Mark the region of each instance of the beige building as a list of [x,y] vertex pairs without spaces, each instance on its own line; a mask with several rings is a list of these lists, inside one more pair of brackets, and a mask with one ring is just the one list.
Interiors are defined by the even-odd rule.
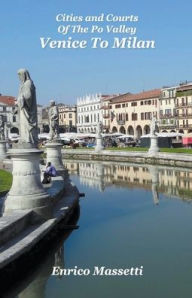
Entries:
[[176,103],[175,101],[176,110],[177,128],[179,132],[183,133],[188,133],[192,132],[192,83],[187,83],[189,84],[181,85],[176,89]]
[[75,105],[73,106],[66,105],[60,104],[58,105],[59,117],[59,123],[60,131],[63,132],[67,132],[71,131],[75,132],[77,129],[77,109]]
[[146,91],[136,94],[132,94],[128,93],[123,95],[118,96],[114,98],[110,99],[110,101],[106,103],[106,107],[103,108],[105,117],[110,120],[106,123],[110,125],[110,132],[119,132],[125,134],[133,135],[135,138],[139,138],[142,135],[150,133],[150,125],[152,117],[154,116],[159,120],[159,101],[161,94],[161,89],[156,89],[154,90]]

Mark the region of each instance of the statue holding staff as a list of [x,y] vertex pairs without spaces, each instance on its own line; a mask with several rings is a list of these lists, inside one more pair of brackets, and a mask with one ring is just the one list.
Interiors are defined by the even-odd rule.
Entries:
[[36,94],[36,90],[32,80],[31,79],[29,73],[26,69],[20,69],[18,70],[18,74],[21,84],[19,90],[19,94],[16,103],[18,107],[20,126],[20,139],[19,143],[26,143],[35,144],[35,146],[38,142],[38,132],[37,113]]
[[59,116],[58,109],[55,103],[56,102],[52,100],[50,101],[49,116],[49,127],[50,131],[49,132],[50,140],[57,139],[59,138]]

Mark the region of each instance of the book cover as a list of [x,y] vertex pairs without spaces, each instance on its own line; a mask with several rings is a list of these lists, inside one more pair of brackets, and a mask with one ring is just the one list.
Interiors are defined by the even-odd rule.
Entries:
[[[192,114],[191,51],[192,5],[190,1],[115,0],[47,1],[9,0],[1,1],[0,22],[1,48],[0,103],[0,156],[2,160],[0,173],[1,191],[1,224],[0,279],[1,297],[72,297],[86,298],[93,297],[172,298],[191,297],[191,261],[192,251],[191,230],[192,199],[191,150]],[[31,109],[36,91],[39,141],[38,149],[24,145],[6,154],[5,149],[18,142],[19,136],[25,135],[28,122],[34,129],[34,113],[36,106]],[[32,187],[29,182],[25,183],[26,176],[34,175],[31,181],[39,174],[39,163],[46,159],[49,163],[52,159],[57,172],[64,171],[62,175],[50,178],[52,185]],[[57,216],[52,213],[41,224],[31,220],[35,202],[43,209],[38,200],[42,191],[44,200],[60,200],[58,193],[63,195]],[[79,201],[73,213],[67,212],[72,206],[71,200],[76,194],[76,186],[80,194]],[[24,213],[9,213],[16,204],[17,198],[20,206],[25,206]],[[51,229],[66,212],[68,217],[57,230]],[[19,80],[28,80],[31,86],[19,88]],[[51,143],[57,129],[61,139]],[[23,255],[8,268],[9,261],[17,256]],[[27,205],[30,194],[36,201]],[[52,230],[51,237],[44,237],[48,230]],[[30,129],[29,142],[33,142],[33,134]],[[47,178],[43,171],[41,166],[41,176]],[[15,104],[20,105],[19,114]],[[51,112],[55,115],[50,122]],[[25,98],[29,100],[25,107]],[[13,165],[13,179],[11,173]]]

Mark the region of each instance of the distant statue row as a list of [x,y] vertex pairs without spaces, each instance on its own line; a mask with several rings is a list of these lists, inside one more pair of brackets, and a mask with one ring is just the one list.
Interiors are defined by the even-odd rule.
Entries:
[[[36,145],[38,142],[38,125],[37,112],[36,93],[36,89],[34,84],[30,77],[29,72],[25,69],[18,69],[18,75],[21,83],[20,85],[18,97],[16,103],[17,107],[14,111],[19,113],[20,125],[20,143],[28,143]],[[50,141],[57,140],[59,137],[59,116],[58,109],[54,101],[50,101],[49,114]],[[151,123],[151,135],[154,136],[157,131],[157,119],[153,116]],[[5,138],[4,133],[4,122],[2,117],[0,117],[0,140],[3,140]],[[100,121],[97,126],[97,133],[100,138],[102,129],[102,124]]]

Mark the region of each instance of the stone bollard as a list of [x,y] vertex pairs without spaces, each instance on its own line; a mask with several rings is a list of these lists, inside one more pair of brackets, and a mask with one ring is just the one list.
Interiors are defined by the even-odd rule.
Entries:
[[156,153],[158,153],[160,150],[158,146],[158,137],[154,135],[155,136],[151,136],[150,139],[151,142],[150,147],[148,151],[148,154],[153,155]]
[[44,189],[40,179],[40,169],[39,165],[40,157],[43,151],[37,149],[37,148],[22,149],[12,149],[8,150],[8,155],[10,156],[13,163],[13,180],[11,188],[7,195],[4,205],[4,215],[8,214],[14,210],[18,210],[33,209],[36,213],[40,215],[44,218],[49,218],[51,215],[51,199],[48,193]]
[[99,152],[103,150],[104,148],[102,142],[102,136],[97,136],[96,141],[96,143],[95,152]]
[[47,162],[51,162],[51,164],[55,167],[57,171],[63,171],[65,170],[62,162],[62,156],[61,152],[62,144],[58,141],[51,141],[53,142],[48,142],[46,145],[47,158]]

